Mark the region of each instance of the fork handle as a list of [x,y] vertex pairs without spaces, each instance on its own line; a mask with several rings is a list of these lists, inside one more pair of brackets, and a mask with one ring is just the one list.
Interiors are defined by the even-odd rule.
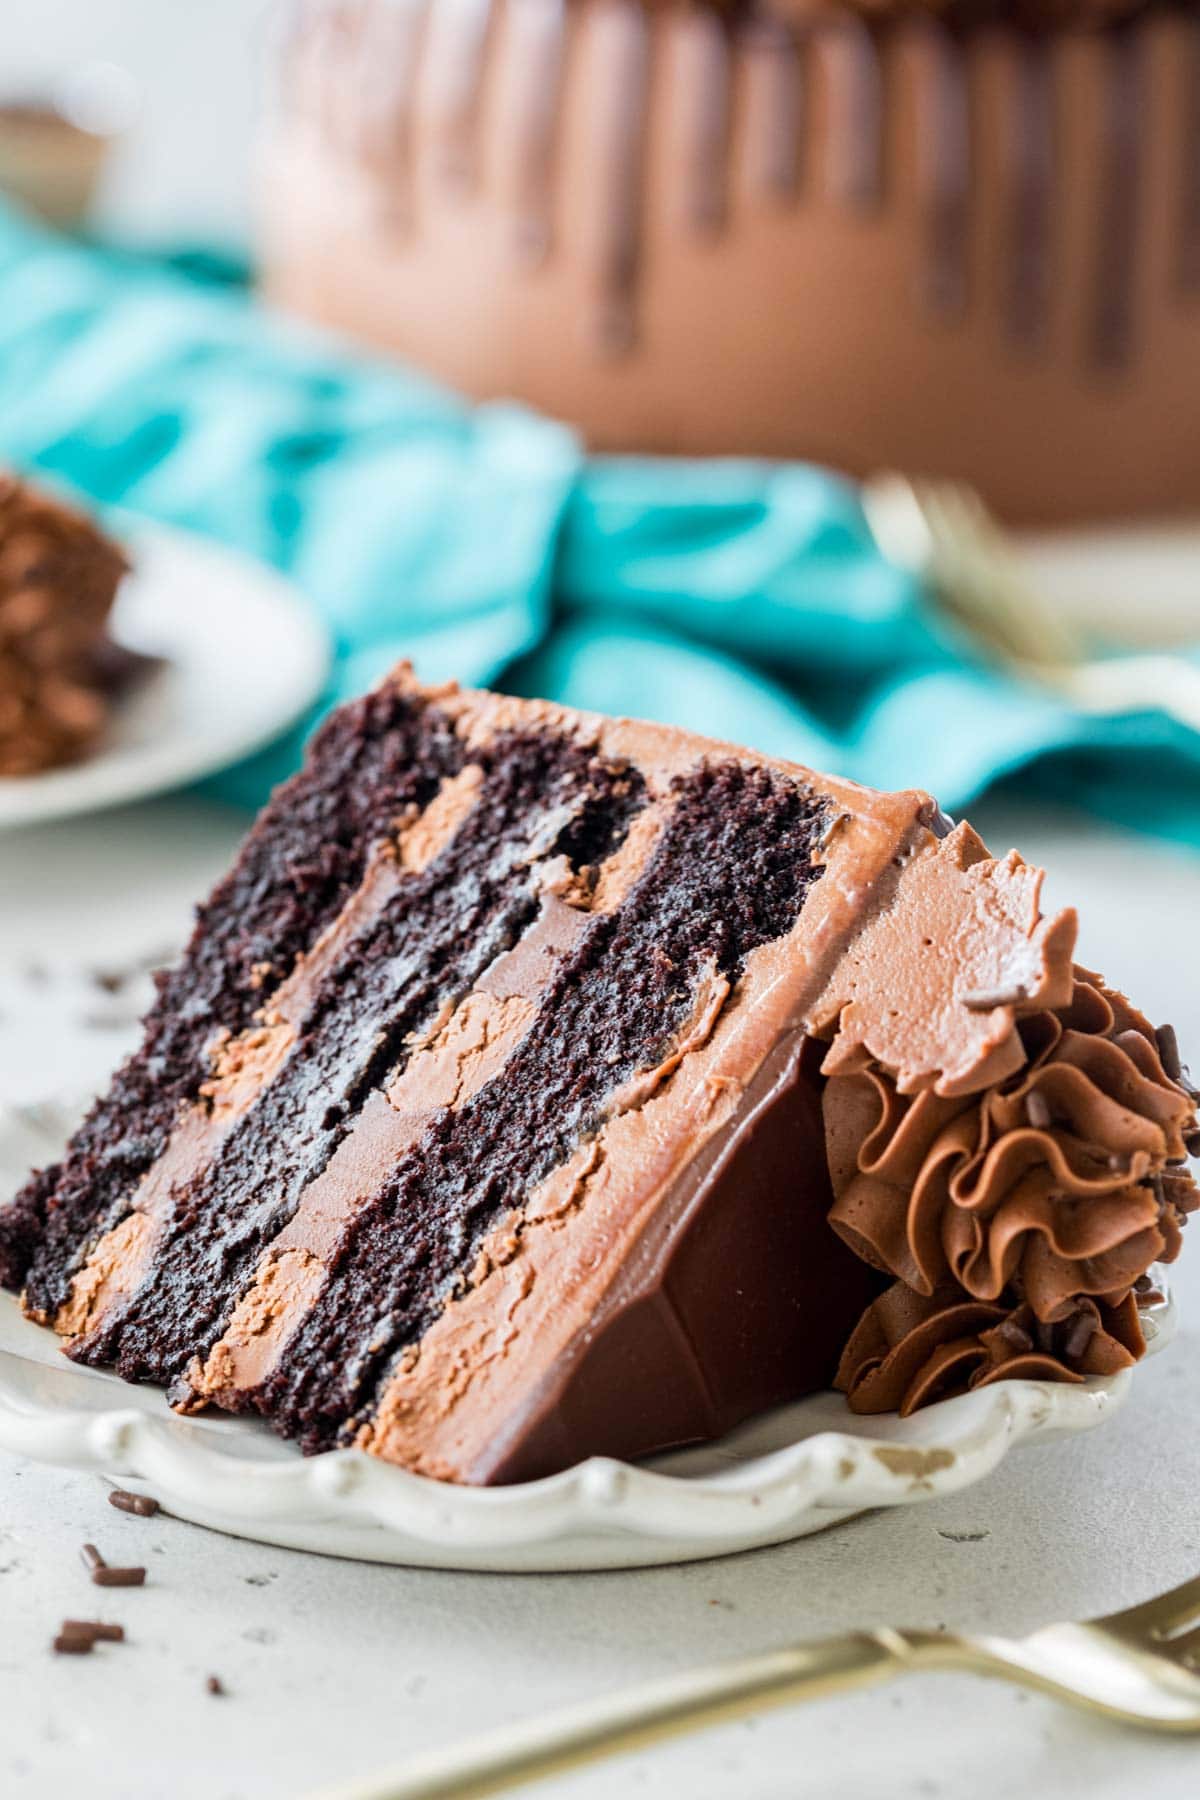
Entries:
[[388,1773],[325,1791],[315,1800],[475,1800],[705,1726],[886,1679],[910,1665],[921,1647],[919,1635],[881,1628],[873,1632],[846,1634],[690,1671],[502,1729],[461,1746],[420,1756]]

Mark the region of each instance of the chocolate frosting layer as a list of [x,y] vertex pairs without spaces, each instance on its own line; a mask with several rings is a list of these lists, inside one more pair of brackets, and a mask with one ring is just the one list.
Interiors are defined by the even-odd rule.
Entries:
[[859,1063],[827,1082],[824,1104],[835,1230],[867,1263],[896,1277],[895,1285],[868,1309],[845,1350],[837,1378],[855,1411],[910,1410],[932,1399],[1009,1374],[1068,1380],[1113,1372],[1142,1354],[1135,1299],[1152,1263],[1173,1261],[1180,1249],[1182,1224],[1200,1198],[1186,1167],[1187,1143],[1195,1129],[1194,1099],[1179,1071],[1168,1069],[1147,1019],[1097,976],[1075,967],[1066,1005],[1016,1002],[1014,1038],[1022,1057],[1014,1072],[972,1091],[945,1097],[932,1087],[904,1095],[891,1068],[877,1059]]

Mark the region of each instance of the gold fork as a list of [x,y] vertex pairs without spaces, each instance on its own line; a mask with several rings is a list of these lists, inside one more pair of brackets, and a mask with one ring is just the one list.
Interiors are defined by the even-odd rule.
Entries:
[[698,1669],[500,1730],[466,1745],[422,1756],[385,1774],[325,1791],[319,1800],[475,1800],[703,1727],[799,1701],[869,1685],[918,1670],[956,1670],[1003,1679],[1113,1719],[1158,1731],[1200,1732],[1200,1577],[1142,1604],[1083,1624],[1055,1623],[1017,1640],[885,1627],[818,1640]]
[[[1095,655],[1084,636],[1030,582],[1015,548],[975,491],[960,482],[913,479],[889,472],[866,481],[861,498],[872,534],[886,557],[917,574],[931,588],[943,610],[1016,675],[1049,688],[1078,711],[1106,715],[1152,710],[1168,713],[1190,729],[1200,731],[1200,667],[1170,652]],[[1136,612],[1136,596],[1130,596],[1130,611]]]

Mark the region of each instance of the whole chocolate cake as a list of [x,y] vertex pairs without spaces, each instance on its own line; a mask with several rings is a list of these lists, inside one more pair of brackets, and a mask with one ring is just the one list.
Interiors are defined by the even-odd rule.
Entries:
[[1049,521],[1200,506],[1200,14],[1189,0],[618,0],[309,0],[296,7],[263,160],[262,250],[267,292],[282,303],[409,357],[475,397],[515,396],[578,425],[596,448],[809,457],[863,475],[883,468],[967,478],[1008,518]]
[[122,552],[77,511],[0,470],[0,777],[26,775],[78,760],[96,746],[107,720],[111,698],[127,661],[107,636],[108,621],[117,588],[128,568]]
[[999,861],[919,793],[881,794],[674,730],[480,693],[421,688],[404,669],[324,725],[301,772],[272,799],[161,986],[143,1041],[55,1166],[39,1173],[0,1215],[0,1273],[78,1361],[168,1386],[175,1405],[259,1412],[310,1451],[348,1444],[442,1479],[488,1484],[538,1476],[600,1451],[626,1457],[717,1435],[748,1415],[836,1380],[858,1410],[903,1409],[1011,1374],[1071,1382],[1124,1368],[1143,1351],[1138,1308],[1197,1200],[1185,1158],[1197,1146],[1195,1100],[1172,1040],[1073,961],[1075,917],[1039,913],[1040,876],[1012,853]]

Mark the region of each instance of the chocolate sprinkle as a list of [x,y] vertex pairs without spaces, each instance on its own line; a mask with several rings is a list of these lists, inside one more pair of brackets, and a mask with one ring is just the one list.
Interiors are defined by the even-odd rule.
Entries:
[[1171,1081],[1178,1083],[1183,1073],[1176,1031],[1172,1025],[1165,1024],[1157,1028],[1155,1037],[1159,1055],[1164,1071]]
[[[1155,1033],[1160,1060],[1169,1079],[1175,1083],[1193,1103],[1200,1102],[1200,1090],[1191,1079],[1187,1066],[1183,1064],[1174,1027],[1168,1024],[1158,1028]],[[1200,1138],[1200,1132],[1191,1135]]]
[[1053,1122],[1053,1115],[1044,1095],[1037,1089],[1031,1091],[1026,1095],[1025,1109],[1030,1126],[1037,1130],[1048,1130]]
[[81,1547],[81,1557],[85,1566],[92,1575],[106,1567],[105,1560],[94,1544],[86,1543]]
[[1069,1362],[1077,1362],[1086,1350],[1097,1328],[1097,1321],[1094,1315],[1087,1311],[1081,1310],[1076,1316],[1067,1334],[1062,1351]]
[[90,1635],[61,1633],[53,1639],[52,1647],[55,1654],[70,1654],[74,1655],[91,1654],[95,1641]]
[[1000,1007],[1020,1004],[1028,998],[1028,990],[1024,984],[1014,984],[1006,988],[969,990],[962,993],[959,997],[961,1003],[969,1012],[988,1012]]
[[102,1566],[92,1570],[92,1581],[97,1585],[109,1587],[130,1587],[144,1585],[146,1573],[145,1567],[118,1567]]
[[1017,1352],[1028,1352],[1034,1348],[1034,1339],[1015,1319],[1010,1318],[1001,1322],[996,1328],[997,1335],[1001,1338]]
[[154,1516],[160,1509],[160,1503],[151,1496],[137,1494],[114,1488],[108,1495],[109,1504],[118,1509],[130,1514],[145,1517]]
[[124,1627],[119,1624],[99,1621],[67,1619],[63,1621],[60,1630],[60,1636],[86,1637],[92,1641],[123,1642],[125,1637]]
[[226,1691],[219,1677],[211,1673],[206,1679],[205,1686],[206,1692],[215,1696],[225,1696]]

